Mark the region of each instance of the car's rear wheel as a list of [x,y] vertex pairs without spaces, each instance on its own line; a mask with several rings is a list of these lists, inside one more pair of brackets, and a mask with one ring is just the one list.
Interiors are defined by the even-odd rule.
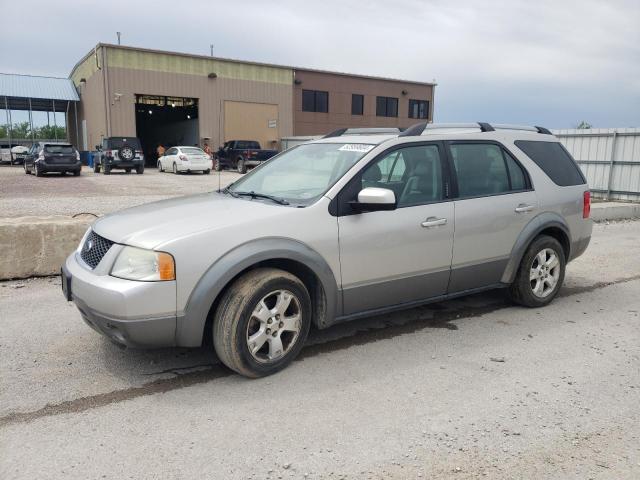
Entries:
[[31,171],[27,165],[26,162],[23,165],[25,174],[31,174]]
[[308,291],[302,282],[295,276],[285,271],[272,268],[259,268],[245,274],[233,283],[224,294],[216,311],[213,326],[213,336],[215,351],[222,362],[228,367],[245,376],[255,378],[272,374],[286,367],[299,353],[307,337],[311,323],[311,303]]
[[207,175],[210,174],[210,169],[207,169],[202,172]]
[[564,280],[566,263],[565,254],[562,246],[555,238],[542,234],[533,241],[523,256],[514,282],[509,289],[510,296],[514,302],[527,307],[538,307],[546,305],[555,298]]
[[103,173],[105,174],[103,175],[110,175],[111,173],[111,166],[107,165],[105,165]]
[[137,166],[135,170],[136,170],[136,174],[143,174],[144,172],[144,165],[139,165],[141,166]]
[[174,174],[177,174],[178,172],[176,163],[173,163],[172,170]]
[[81,172],[81,169],[76,169],[78,170],[74,170],[73,173],[74,176],[80,176]]
[[130,168],[125,168],[125,172],[127,173],[131,173],[132,169]]
[[237,169],[238,173],[244,174],[247,170],[246,168],[246,164],[244,159],[240,157],[237,161]]

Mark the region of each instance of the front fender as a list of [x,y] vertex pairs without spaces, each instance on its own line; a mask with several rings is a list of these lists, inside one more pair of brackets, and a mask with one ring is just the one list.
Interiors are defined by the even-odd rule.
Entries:
[[304,265],[314,272],[322,285],[326,299],[326,319],[333,319],[336,315],[339,297],[337,283],[334,273],[321,255],[304,243],[284,238],[265,238],[251,241],[241,245],[228,252],[220,258],[205,272],[196,285],[188,300],[183,315],[177,316],[176,337],[177,346],[193,347],[201,345],[208,314],[211,307],[226,285],[240,273],[250,267],[262,261],[281,259],[293,260]]
[[551,212],[545,212],[532,219],[524,228],[518,237],[510,254],[510,257],[501,279],[501,283],[509,284],[514,281],[522,258],[532,240],[543,230],[554,227],[562,230],[567,236],[570,246],[572,241],[569,228],[565,220],[558,214]]

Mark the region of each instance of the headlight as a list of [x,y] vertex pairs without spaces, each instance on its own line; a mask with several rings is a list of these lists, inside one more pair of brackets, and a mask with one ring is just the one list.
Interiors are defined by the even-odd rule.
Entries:
[[131,280],[146,281],[160,281],[175,280],[175,265],[173,257],[167,253],[125,246],[118,256],[111,270],[111,275],[115,277]]

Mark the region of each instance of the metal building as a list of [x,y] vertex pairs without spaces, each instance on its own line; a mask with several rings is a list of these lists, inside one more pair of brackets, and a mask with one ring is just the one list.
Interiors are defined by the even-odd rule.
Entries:
[[433,84],[301,69],[291,67],[105,44],[99,44],[75,65],[70,75],[81,97],[76,116],[70,111],[69,124],[80,124],[78,135],[70,128],[70,139],[81,150],[93,150],[105,136],[138,136],[148,157],[152,160],[156,145],[195,144],[203,145],[206,141],[214,148],[231,139],[259,140],[264,148],[279,148],[281,138],[296,135],[320,135],[337,128],[356,126],[393,126],[402,127],[433,118]]

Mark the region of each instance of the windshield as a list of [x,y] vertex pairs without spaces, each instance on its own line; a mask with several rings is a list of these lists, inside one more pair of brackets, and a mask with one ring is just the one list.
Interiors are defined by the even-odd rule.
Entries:
[[273,158],[239,180],[232,185],[229,190],[236,193],[249,192],[277,197],[297,205],[309,205],[319,198],[359,160],[376,145],[367,144],[318,143],[314,144],[304,144],[290,149]]
[[69,145],[46,145],[44,149],[47,153],[71,154],[75,153],[74,148],[73,146]]
[[187,147],[185,148],[181,148],[181,151],[186,154],[193,155],[206,155],[204,151],[199,148],[193,147]]

